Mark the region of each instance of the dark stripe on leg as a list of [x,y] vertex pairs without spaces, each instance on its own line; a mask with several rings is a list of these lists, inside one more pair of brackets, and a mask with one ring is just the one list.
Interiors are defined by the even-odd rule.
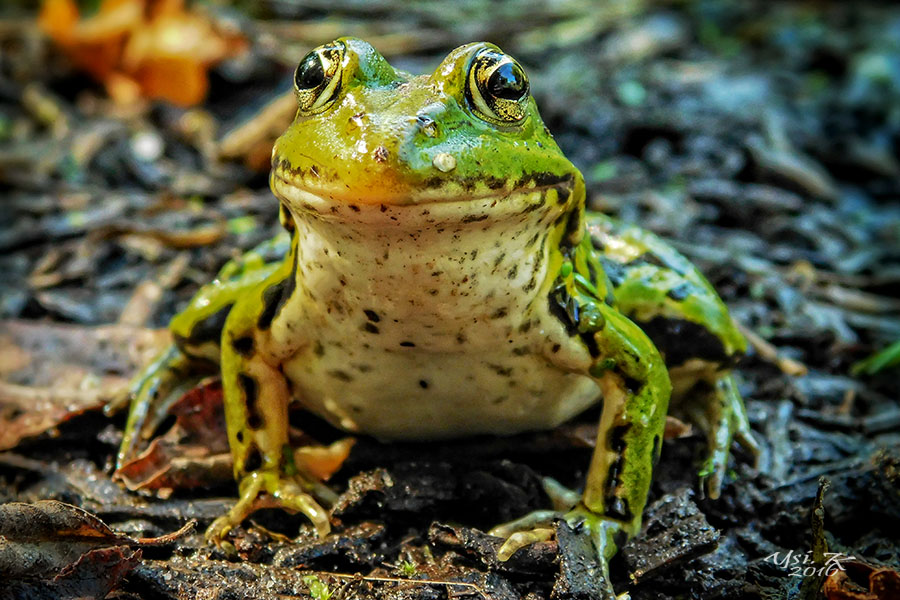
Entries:
[[258,383],[254,378],[245,374],[239,374],[239,383],[243,391],[247,413],[247,423],[253,429],[259,429],[264,425],[264,421],[258,407],[258,393],[259,395]]

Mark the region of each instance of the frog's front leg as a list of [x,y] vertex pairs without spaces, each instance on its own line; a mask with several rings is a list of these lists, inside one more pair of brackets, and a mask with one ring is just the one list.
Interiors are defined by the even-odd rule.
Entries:
[[[571,526],[581,529],[592,538],[608,586],[608,561],[623,543],[638,532],[651,480],[652,467],[660,451],[671,386],[663,359],[648,338],[638,326],[606,304],[590,302],[580,308],[579,336],[588,339],[593,361],[588,373],[598,382],[603,394],[603,406],[596,443],[581,502],[564,516]],[[497,554],[505,560],[518,549],[546,536],[547,528],[540,528],[512,533],[527,523],[519,522],[496,528],[491,532],[508,538]]]
[[236,304],[226,322],[222,337],[221,366],[228,438],[233,458],[235,476],[239,483],[239,500],[228,513],[215,520],[206,531],[207,538],[217,542],[253,512],[261,508],[277,507],[293,512],[301,512],[309,518],[320,536],[326,535],[330,530],[328,513],[316,499],[331,503],[335,498],[334,493],[312,475],[301,470],[294,462],[288,438],[288,406],[291,400],[289,386],[280,368],[280,357],[268,352],[269,332],[259,329],[260,313],[275,301],[267,291],[280,285],[269,281]]

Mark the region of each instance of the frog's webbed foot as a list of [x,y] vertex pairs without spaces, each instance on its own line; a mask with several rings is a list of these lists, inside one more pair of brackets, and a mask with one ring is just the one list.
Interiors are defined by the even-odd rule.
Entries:
[[259,470],[246,474],[239,483],[239,500],[226,514],[215,519],[205,532],[207,539],[217,544],[234,528],[255,511],[265,508],[279,508],[292,513],[302,513],[311,521],[318,535],[322,538],[330,532],[329,512],[321,504],[332,505],[336,499],[334,492],[315,478],[304,474],[286,475],[273,470]]
[[609,575],[609,560],[614,556],[626,539],[633,535],[633,524],[600,515],[591,511],[583,503],[578,502],[566,511],[556,510],[536,511],[514,521],[493,528],[489,533],[506,539],[496,554],[501,561],[507,560],[518,550],[534,543],[550,539],[555,534],[557,521],[564,520],[577,535],[585,535],[590,539],[596,558],[596,563],[600,570],[596,581],[601,597],[612,599],[616,597]]
[[[183,353],[173,344],[168,347],[133,379],[130,386],[130,394],[123,399],[131,399],[127,421],[117,458],[117,468],[132,458],[139,441],[149,439],[168,414],[170,408],[182,395],[196,385],[206,373],[197,374],[197,363]],[[112,414],[120,408],[122,403],[116,403],[105,408],[106,414]]]
[[760,449],[752,434],[744,405],[738,390],[733,374],[725,371],[713,381],[703,401],[695,402],[690,410],[690,417],[705,434],[707,441],[707,455],[700,472],[700,484],[710,498],[715,499],[719,497],[728,462],[732,441],[737,441],[754,459],[754,464],[760,453]]

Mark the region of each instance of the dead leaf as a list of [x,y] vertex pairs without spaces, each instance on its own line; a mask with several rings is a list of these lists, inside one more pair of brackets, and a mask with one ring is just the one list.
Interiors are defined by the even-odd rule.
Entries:
[[896,570],[889,567],[878,566],[857,560],[841,560],[842,570],[836,570],[829,575],[823,585],[823,594],[827,600],[900,600],[900,573]]
[[134,539],[114,531],[95,516],[75,506],[52,500],[34,502],[0,504],[0,568],[12,597],[47,598],[104,598],[141,559],[140,547],[170,543],[194,527],[193,520],[177,532],[158,538]]
[[0,355],[0,450],[12,449],[23,439],[40,435],[76,416],[92,410],[100,410],[108,401],[123,396],[132,374],[171,341],[168,332],[124,326],[85,327],[22,321],[2,321],[0,325],[0,347],[5,348]]

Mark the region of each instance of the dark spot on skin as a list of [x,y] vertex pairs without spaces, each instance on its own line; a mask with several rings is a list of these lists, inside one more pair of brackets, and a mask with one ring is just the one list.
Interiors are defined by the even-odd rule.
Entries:
[[370,365],[364,364],[361,364],[357,365],[353,365],[355,369],[359,371],[361,373],[367,373],[372,371],[372,366]]
[[252,446],[248,452],[244,462],[244,472],[250,472],[255,471],[261,468],[263,463],[261,454],[256,446]]
[[400,346],[405,347],[415,347],[415,345],[413,342],[409,341],[402,341],[404,342],[400,342]]
[[511,376],[512,372],[512,368],[507,367],[503,367],[502,365],[491,364],[487,364],[487,366],[499,375],[503,377],[507,377]]
[[476,248],[477,249],[473,249],[470,254],[470,258],[473,260],[477,257],[478,249]]
[[573,181],[573,177],[571,174],[559,175],[547,172],[542,173],[537,173],[532,176],[533,181],[535,182],[536,186],[543,187],[555,186],[565,184],[570,187]]
[[430,289],[428,293],[433,296],[436,296],[439,292],[439,290],[437,289]]
[[526,346],[520,346],[522,347],[517,347],[512,349],[512,354],[516,356],[522,356],[529,353],[529,348]]
[[372,323],[368,322],[363,325],[363,330],[370,333],[374,334],[378,334],[380,333],[379,328]]
[[237,441],[241,444],[243,444],[245,439],[244,432],[242,431],[238,431],[236,435],[236,437]]
[[374,323],[379,323],[380,319],[379,315],[374,311],[369,309],[365,309],[364,313],[369,320]]
[[685,276],[686,272],[679,266],[670,261],[666,261],[665,257],[651,251],[648,251],[643,254],[628,262],[627,267],[639,266],[642,264],[647,264],[659,267],[673,271],[679,275]]
[[576,209],[570,211],[567,219],[565,231],[563,239],[567,244],[573,244],[576,237],[583,223],[583,205],[579,204],[574,208]]
[[518,265],[513,265],[510,269],[507,275],[507,278],[511,280],[515,278],[517,276],[518,270]]
[[508,315],[508,307],[500,307],[495,312],[490,315],[489,319],[497,319],[502,318]]
[[532,276],[528,282],[523,286],[523,291],[528,292],[532,291],[536,286],[536,275],[532,273]]
[[536,202],[528,205],[519,212],[519,215],[523,215],[528,214],[536,210],[542,206],[541,202]]
[[580,334],[580,337],[587,348],[590,354],[594,359],[600,356],[600,352],[594,332],[584,332]]
[[631,377],[624,373],[618,366],[615,370],[620,377],[627,392],[632,395],[637,395],[640,393],[643,386],[643,382]]
[[250,336],[245,336],[232,339],[232,346],[237,353],[245,357],[249,356],[253,352],[254,344],[254,339]]
[[504,187],[506,183],[505,179],[493,177],[486,177],[482,179],[489,189],[496,190]]
[[381,204],[380,207],[380,212],[382,212],[382,213],[387,211],[387,206],[383,204]]
[[461,332],[459,332],[456,337],[456,339],[457,343],[462,344],[466,343],[467,340],[465,335]]
[[313,349],[315,355],[320,357],[324,355],[325,351],[325,350],[323,346],[320,341],[316,340],[314,344]]
[[336,369],[328,371],[328,375],[332,377],[345,382],[349,382],[353,381],[353,377],[349,374],[342,370]]
[[468,215],[462,218],[460,222],[465,223],[479,222],[488,219],[489,215],[487,213],[482,215]]
[[561,349],[561,345],[557,343],[552,346],[551,351],[553,353],[557,353]]
[[699,324],[687,320],[666,318],[662,316],[658,316],[647,322],[638,322],[641,328],[651,339],[656,347],[664,356],[667,366],[671,367],[680,365],[692,358],[698,358],[730,366],[739,356],[728,356],[721,340],[707,328]]
[[565,204],[568,200],[571,194],[571,187],[567,186],[556,188],[558,196],[557,199],[557,204]]
[[221,333],[228,315],[232,307],[232,304],[228,304],[209,316],[195,323],[191,329],[188,337],[186,341],[192,345],[200,345],[211,342],[218,343],[221,338]]
[[258,382],[252,377],[241,372],[238,376],[238,382],[244,396],[247,413],[247,422],[250,427],[254,429],[258,429],[265,425],[258,405]]
[[428,389],[429,385],[427,381],[423,380],[419,380],[419,386],[423,389]]
[[537,241],[540,234],[540,232],[537,232],[533,234],[533,235],[528,241],[526,244],[526,247],[530,247],[534,245]]
[[293,232],[295,228],[295,226],[292,215],[287,208],[283,202],[279,206],[279,221],[286,231]]
[[292,268],[289,276],[285,279],[268,287],[263,293],[263,310],[260,315],[257,324],[258,328],[262,330],[267,330],[286,302],[294,292],[296,284],[297,260],[296,247],[292,252]]
[[566,331],[569,336],[575,336],[578,332],[577,328],[578,318],[578,306],[574,299],[570,295],[564,284],[560,284],[552,290],[548,296],[549,306],[550,311],[565,327]]
[[631,424],[624,424],[613,427],[608,434],[608,441],[610,449],[617,453],[621,454],[624,450],[626,446],[625,436],[631,428]]
[[349,208],[353,211],[358,213],[360,210],[359,206],[353,204],[349,204],[348,207]]
[[533,325],[533,322],[529,320],[522,323],[518,328],[518,332],[521,333],[526,333],[530,330]]
[[505,257],[505,253],[500,253],[495,259],[494,264],[494,268],[497,268],[504,259]]
[[605,512],[605,516],[625,521],[631,521],[633,518],[633,514],[630,510],[628,500],[625,498],[617,496],[613,496],[608,498]]
[[682,282],[677,285],[668,291],[666,295],[673,300],[679,302],[683,301],[689,297],[694,293],[695,286],[688,282]]

